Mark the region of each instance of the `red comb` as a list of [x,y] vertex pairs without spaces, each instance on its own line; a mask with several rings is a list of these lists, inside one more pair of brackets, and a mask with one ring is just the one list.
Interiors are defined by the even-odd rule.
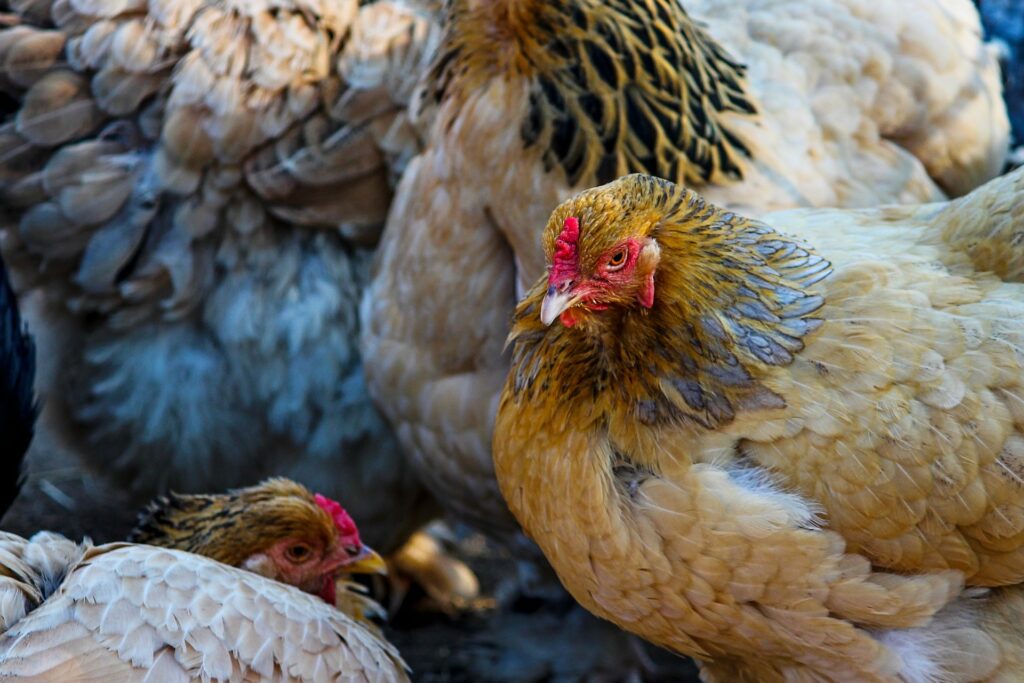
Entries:
[[579,236],[579,219],[570,215],[564,220],[563,227],[555,242],[555,247],[549,277],[549,284],[553,285],[574,277],[578,269],[578,259],[577,244]]
[[338,531],[345,539],[361,545],[357,528],[355,522],[339,503],[320,494],[315,494],[314,498],[317,505],[331,516]]

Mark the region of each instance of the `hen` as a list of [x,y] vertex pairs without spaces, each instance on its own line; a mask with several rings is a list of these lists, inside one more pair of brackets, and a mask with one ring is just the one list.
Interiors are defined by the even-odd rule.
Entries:
[[[493,460],[505,500],[574,596],[592,612],[661,645],[702,659],[705,681],[985,681],[1001,663],[1020,661],[1024,634],[1007,619],[1024,581],[1024,257],[1018,230],[1024,215],[1023,169],[950,203],[856,211],[800,210],[766,216],[763,223],[723,210],[672,182],[636,174],[582,193],[556,208],[543,234],[543,246],[550,268],[518,306],[511,334],[512,366],[497,414]],[[961,585],[1007,588],[985,598],[961,593]]]
[[[145,499],[160,490],[200,491],[249,484],[273,474],[288,475],[352,503],[370,541],[389,553],[435,510],[402,458],[390,430],[367,396],[358,349],[358,304],[375,238],[391,199],[390,183],[419,144],[405,113],[405,101],[437,38],[431,3],[384,2],[361,7],[357,0],[7,0],[0,46],[0,88],[18,108],[0,128],[0,200],[8,220],[4,248],[41,351],[38,391],[47,408],[38,428],[59,432],[71,450]],[[365,490],[386,491],[388,495],[358,495]]]
[[[370,680],[407,680],[402,660],[360,611],[333,610],[335,575],[377,570],[384,563],[362,543],[353,521],[336,502],[313,494],[294,482],[280,479],[220,496],[170,496],[151,505],[130,540],[150,545],[74,543],[56,534],[41,532],[28,541],[10,534],[0,534],[0,629],[0,679],[15,681],[177,681],[223,679],[254,681]],[[317,593],[322,600],[301,592]]]
[[[385,564],[378,554],[362,543],[358,529],[349,514],[338,503],[287,479],[275,477],[255,486],[219,494],[170,494],[153,501],[140,516],[138,524],[128,537],[128,541],[190,552],[291,584],[320,596],[330,604],[338,603],[333,566],[341,567],[344,575],[384,572]],[[281,573],[294,567],[300,568],[303,576]],[[322,562],[310,574],[308,564]],[[367,615],[348,613],[360,619]]]
[[745,0],[685,2],[688,13],[675,0],[453,1],[446,16],[446,35],[424,85],[423,121],[433,121],[426,149],[411,162],[396,191],[372,281],[363,299],[363,350],[369,388],[396,428],[399,439],[426,484],[452,514],[522,549],[517,527],[497,494],[490,449],[494,415],[509,361],[501,349],[517,296],[544,268],[536,235],[552,209],[576,190],[637,170],[687,183],[718,202],[756,212],[802,205],[874,206],[886,202],[928,201],[943,196],[928,174],[949,192],[965,191],[997,173],[1006,150],[1007,124],[994,55],[980,41],[977,13],[968,0],[917,0],[896,5],[864,0]]

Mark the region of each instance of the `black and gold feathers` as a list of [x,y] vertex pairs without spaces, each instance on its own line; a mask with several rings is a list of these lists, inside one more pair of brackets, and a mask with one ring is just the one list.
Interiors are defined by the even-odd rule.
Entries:
[[[272,478],[256,486],[230,491],[225,494],[169,494],[154,501],[140,514],[137,525],[128,537],[129,542],[150,544],[200,554],[237,567],[253,552],[264,548],[285,537],[316,538],[326,547],[330,545],[336,533],[335,525],[328,513],[318,506],[312,493],[302,485],[285,478]],[[222,533],[230,528],[231,534]]]
[[644,172],[683,183],[721,182],[742,177],[747,147],[729,128],[728,115],[751,116],[757,113],[744,81],[745,70],[673,0],[517,0],[510,2],[450,1],[447,33],[430,73],[424,94],[428,106],[475,91],[492,78],[529,77],[529,113],[520,128],[524,146],[542,148],[545,170],[561,167],[570,185],[586,182],[605,183],[628,172]]

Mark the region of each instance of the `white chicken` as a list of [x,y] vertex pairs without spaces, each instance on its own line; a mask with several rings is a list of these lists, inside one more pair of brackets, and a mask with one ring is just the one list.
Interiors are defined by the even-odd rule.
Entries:
[[306,682],[319,681],[408,681],[405,666],[395,648],[329,604],[294,587],[196,555],[175,550],[133,544],[81,545],[45,531],[28,540],[9,534],[0,534],[0,676],[0,681],[46,683],[183,683],[209,680]]

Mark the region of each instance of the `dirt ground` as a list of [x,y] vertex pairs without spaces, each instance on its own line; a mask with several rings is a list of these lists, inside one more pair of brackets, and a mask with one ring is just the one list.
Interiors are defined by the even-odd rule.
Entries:
[[[512,610],[501,611],[485,608],[453,615],[423,608],[423,600],[412,594],[387,627],[388,636],[412,668],[414,681],[425,683],[565,683],[581,679],[572,672],[556,671],[531,655],[569,628],[566,621],[539,604],[516,604]],[[96,543],[123,540],[134,524],[137,508],[128,497],[79,465],[76,459],[45,439],[45,432],[40,432],[27,461],[28,477],[22,492],[0,524],[1,529],[28,536],[39,530],[52,530],[76,539],[88,536]],[[465,535],[454,551],[473,568],[481,581],[485,605],[502,579],[511,575],[512,561],[478,535]],[[697,682],[694,666],[664,652],[652,652],[655,674],[647,674],[643,680],[653,683]],[[601,683],[615,683],[616,679],[604,677]],[[599,642],[584,647],[601,647]]]

